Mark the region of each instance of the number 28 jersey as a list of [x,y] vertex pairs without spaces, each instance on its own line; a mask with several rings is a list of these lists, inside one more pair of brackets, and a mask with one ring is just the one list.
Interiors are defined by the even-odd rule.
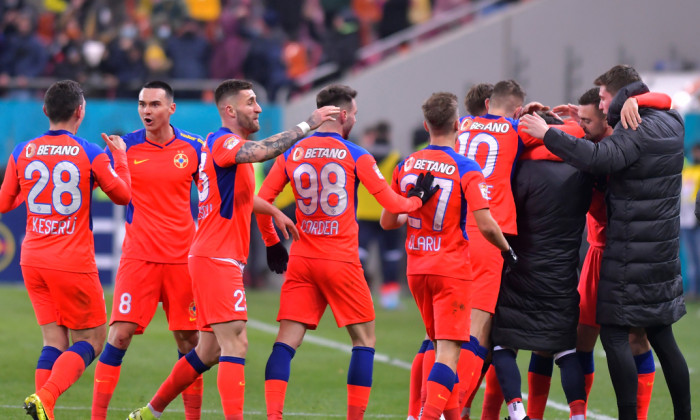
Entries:
[[117,204],[127,204],[131,198],[130,179],[125,152],[115,153],[115,172],[106,153],[100,147],[63,130],[47,132],[38,138],[19,144],[12,152],[0,194],[0,202],[13,199],[21,194],[27,206],[27,218],[26,235],[22,244],[20,265],[82,273],[97,272],[94,253],[94,239],[92,234],[91,201],[92,191],[96,183]]
[[[523,143],[518,134],[518,121],[513,119],[494,115],[488,114],[481,116],[466,116],[461,119],[459,132],[456,147],[457,152],[477,162],[482,171],[486,183],[484,188],[492,215],[501,228],[504,234],[517,234],[516,213],[511,186],[511,180],[515,164],[522,149]],[[469,216],[467,224],[471,227],[477,226],[473,218]]]
[[391,185],[394,191],[405,195],[416,182],[418,174],[430,171],[435,178],[433,184],[440,187],[439,191],[419,209],[408,214],[406,247],[407,257],[407,275],[437,275],[468,280],[472,279],[469,257],[469,248],[468,237],[465,229],[468,206],[470,211],[489,208],[489,203],[486,198],[486,184],[478,164],[472,160],[458,154],[451,147],[431,145],[412,154],[398,165],[394,171]]

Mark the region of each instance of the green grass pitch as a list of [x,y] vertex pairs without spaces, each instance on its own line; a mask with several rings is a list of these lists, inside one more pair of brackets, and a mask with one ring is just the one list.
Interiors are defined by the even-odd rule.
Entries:
[[[349,355],[349,339],[345,330],[337,328],[328,310],[317,331],[309,332],[307,340],[299,350],[292,363],[292,371],[285,407],[286,418],[332,419],[345,417],[345,385]],[[419,315],[412,301],[405,298],[402,309],[394,311],[377,310],[377,359],[375,363],[373,388],[366,418],[406,419],[409,375],[408,367],[425,333]],[[0,289],[0,305],[6,315],[0,331],[0,419],[27,419],[21,407],[23,399],[33,391],[33,375],[42,342],[39,329],[26,293],[21,285],[2,285]],[[178,355],[171,334],[167,329],[163,314],[160,310],[144,335],[135,337],[124,361],[120,380],[110,406],[108,419],[124,419],[132,409],[145,405],[170,370]],[[245,405],[246,419],[264,419],[264,368],[275,337],[278,296],[277,292],[249,290],[246,295],[251,322],[248,329],[249,351],[246,360],[246,388]],[[674,326],[674,331],[687,360],[691,373],[691,386],[696,402],[700,386],[700,335],[696,326],[700,323],[700,303],[690,303],[686,316]],[[610,419],[616,417],[615,399],[602,349],[599,344],[595,354],[596,376],[589,404],[589,419]],[[78,382],[59,399],[55,414],[57,419],[89,419],[94,369],[94,362]],[[657,372],[649,419],[672,419],[672,407],[661,369],[657,360]],[[202,419],[214,419],[223,417],[216,385],[216,367],[206,373]],[[561,407],[566,405],[556,367],[549,400]],[[166,411],[162,419],[184,419],[182,402],[178,397]],[[550,405],[544,415],[548,420],[567,419],[569,414]],[[524,351],[518,359],[522,369],[523,391],[526,392],[526,371],[530,353]],[[481,393],[475,399],[472,418],[479,418]],[[110,308],[112,296],[109,292],[106,296]]]

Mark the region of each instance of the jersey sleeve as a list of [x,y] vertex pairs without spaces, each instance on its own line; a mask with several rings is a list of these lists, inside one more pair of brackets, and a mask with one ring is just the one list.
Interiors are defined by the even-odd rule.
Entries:
[[649,92],[634,97],[637,101],[639,107],[645,107],[657,109],[662,110],[667,110],[671,108],[672,98],[668,95],[663,93],[653,92]]
[[483,174],[478,171],[469,171],[461,177],[461,181],[463,192],[467,200],[469,210],[472,212],[476,210],[487,209],[490,207],[488,202],[485,181]]
[[393,173],[392,174],[392,179],[390,185],[391,189],[396,193],[400,193],[400,187],[398,179],[399,175],[400,165],[397,165],[394,169]]
[[1,187],[0,188],[0,213],[5,213],[17,207],[22,203],[23,199],[22,195],[20,193],[20,187],[19,180],[17,176],[16,165],[14,155],[9,157],[4,179]]
[[387,182],[381,173],[373,156],[369,154],[364,154],[357,159],[356,164],[356,169],[358,178],[367,189],[370,194],[375,195],[388,187]]
[[119,151],[113,154],[115,165],[113,170],[106,153],[101,153],[92,161],[92,170],[98,183],[102,189],[115,204],[126,205],[131,199],[131,184],[129,168],[128,167],[126,153],[123,151]]
[[[421,199],[417,197],[406,198],[400,195],[400,190],[393,188],[389,188],[385,179],[379,169],[374,158],[369,154],[361,156],[357,161],[357,171],[358,177],[362,183],[375,198],[380,205],[388,211],[395,214],[408,213],[413,211],[421,207],[422,203]],[[397,175],[395,169],[394,179]],[[396,182],[392,178],[392,184]],[[398,181],[396,183],[398,188]]]
[[236,155],[240,149],[247,141],[240,138],[234,135],[230,135],[228,136],[223,136],[217,139],[216,140],[212,148],[212,156],[217,165],[223,167],[227,167],[236,164]]
[[523,131],[522,125],[518,125],[518,135],[522,142],[525,148],[531,148],[539,146],[544,144],[542,139],[538,139]]
[[[268,202],[272,203],[289,181],[285,171],[285,162],[284,155],[278,155],[259,192],[258,196]],[[256,214],[255,217],[264,242],[266,246],[271,246],[279,242],[281,242],[274,227],[273,221],[271,216],[262,214]]]

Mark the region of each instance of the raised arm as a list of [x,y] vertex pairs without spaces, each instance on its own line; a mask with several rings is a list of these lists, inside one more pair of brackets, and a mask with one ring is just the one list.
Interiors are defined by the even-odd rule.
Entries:
[[289,148],[297,141],[305,136],[310,130],[314,130],[320,126],[323,122],[335,119],[335,116],[339,114],[340,110],[337,106],[326,106],[315,110],[307,120],[299,124],[292,129],[276,134],[263,140],[246,142],[239,150],[236,155],[236,163],[248,163],[265,161],[273,158],[279,155]]
[[128,204],[131,199],[131,183],[126,154],[126,145],[121,137],[114,135],[108,136],[103,133],[102,137],[109,148],[114,160],[114,171],[110,165],[110,160],[106,153],[99,154],[93,162],[92,169],[97,181],[101,188],[115,204],[124,205]]

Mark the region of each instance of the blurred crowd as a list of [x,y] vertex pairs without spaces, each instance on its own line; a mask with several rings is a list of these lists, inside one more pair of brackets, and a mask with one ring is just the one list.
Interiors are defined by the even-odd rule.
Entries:
[[464,4],[470,0],[116,0],[4,0],[0,5],[0,97],[27,98],[36,94],[32,80],[42,77],[75,80],[85,85],[89,96],[108,97],[133,97],[145,80],[164,79],[183,81],[178,92],[189,93],[190,98],[202,99],[202,79],[247,78],[263,86],[269,102],[280,101],[280,91],[289,95],[308,88],[298,78],[317,65],[328,62],[337,64],[333,77],[341,75],[355,65],[357,51],[361,47]]

